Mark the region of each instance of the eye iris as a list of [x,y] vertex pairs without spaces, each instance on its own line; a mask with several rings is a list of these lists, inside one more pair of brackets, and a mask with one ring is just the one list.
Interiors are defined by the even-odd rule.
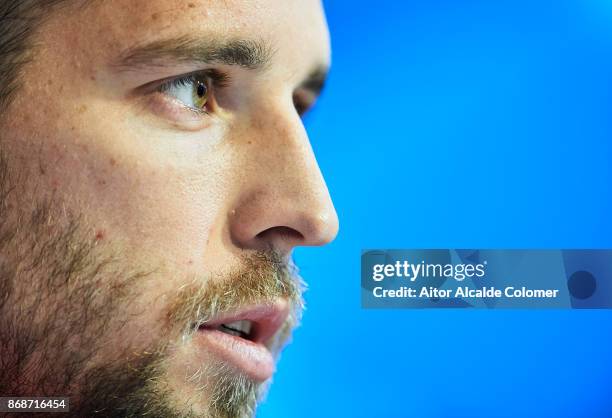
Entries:
[[198,80],[197,85],[196,92],[196,97],[194,97],[194,101],[196,106],[200,108],[204,107],[206,105],[208,97],[208,90],[209,90],[207,86],[204,82]]

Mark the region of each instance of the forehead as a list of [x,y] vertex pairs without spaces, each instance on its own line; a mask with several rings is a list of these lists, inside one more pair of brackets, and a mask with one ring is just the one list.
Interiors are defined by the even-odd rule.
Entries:
[[147,41],[181,36],[200,37],[221,37],[244,39],[256,39],[268,43],[279,61],[310,65],[314,60],[318,64],[328,64],[330,55],[328,31],[320,0],[110,0],[98,1],[92,0],[84,7],[67,8],[60,11],[59,19],[54,19],[56,29],[79,46],[88,43],[96,47],[96,55],[110,55],[120,53],[122,49]]

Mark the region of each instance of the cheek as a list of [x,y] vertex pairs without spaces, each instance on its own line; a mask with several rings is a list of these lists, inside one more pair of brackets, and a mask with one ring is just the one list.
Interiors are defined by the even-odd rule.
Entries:
[[116,164],[101,180],[107,182],[105,186],[90,183],[88,192],[94,191],[94,197],[99,207],[95,211],[95,215],[99,222],[108,225],[109,232],[108,239],[118,238],[126,241],[128,246],[139,251],[145,251],[147,256],[164,263],[182,269],[186,266],[198,270],[210,243],[210,238],[222,210],[222,200],[223,192],[213,174],[208,170],[208,176],[202,174],[203,168],[191,168],[159,167],[155,164],[146,165],[143,161],[137,166],[125,162]]
[[151,146],[143,147],[143,141],[134,139],[128,129],[114,129],[85,123],[87,130],[62,129],[57,133],[49,132],[39,141],[30,141],[23,155],[40,155],[39,164],[33,164],[30,171],[39,173],[33,179],[31,190],[36,190],[34,199],[41,197],[40,190],[47,190],[58,198],[69,212],[82,216],[93,239],[112,244],[121,244],[125,255],[138,255],[138,259],[147,260],[153,265],[162,264],[172,269],[201,271],[207,250],[211,245],[211,234],[221,233],[216,225],[221,224],[224,211],[224,198],[227,194],[223,173],[227,171],[223,156],[218,155],[213,148],[194,153],[193,148],[172,146],[171,139],[162,146],[153,146],[160,141],[152,140]]
[[[83,217],[93,240],[120,244],[131,260],[133,254],[149,259],[153,263],[166,263],[201,271],[206,256],[220,239],[210,239],[211,234],[221,234],[231,180],[229,176],[231,165],[229,153],[218,144],[226,132],[208,130],[197,138],[182,136],[170,130],[153,128],[132,112],[128,105],[118,106],[116,101],[108,100],[96,90],[78,89],[70,84],[61,84],[58,80],[44,88],[35,84],[25,86],[12,108],[15,114],[8,116],[9,124],[7,134],[1,133],[3,148],[16,163],[18,171],[27,173],[24,187],[29,200],[39,200],[45,196],[55,196],[68,211]],[[32,111],[32,103],[36,103],[35,118]]]
[[[178,169],[171,167],[159,167],[142,163],[137,166],[124,162],[115,165],[113,169],[83,192],[92,194],[97,208],[91,208],[100,225],[108,225],[108,240],[118,239],[126,241],[128,246],[153,258],[176,266],[194,265],[202,259],[221,208],[222,203],[218,197],[222,195],[222,191],[215,186],[215,182],[198,173],[196,169]],[[107,183],[100,186],[100,180]]]

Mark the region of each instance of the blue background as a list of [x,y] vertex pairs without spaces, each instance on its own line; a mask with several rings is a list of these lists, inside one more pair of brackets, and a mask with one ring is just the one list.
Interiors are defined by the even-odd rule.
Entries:
[[359,261],[361,248],[612,248],[611,160],[612,154],[612,3],[606,0],[394,1],[333,0],[326,3],[334,51],[334,65],[327,90],[316,109],[306,117],[311,139],[341,219],[341,233],[329,247],[298,250],[295,258],[310,286],[303,325],[283,357],[269,399],[261,408],[259,417],[539,417],[612,417],[612,311],[372,311],[360,309]]

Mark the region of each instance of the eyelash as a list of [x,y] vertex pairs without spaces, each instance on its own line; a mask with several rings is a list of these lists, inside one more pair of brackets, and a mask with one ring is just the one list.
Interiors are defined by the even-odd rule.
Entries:
[[179,87],[187,86],[189,82],[196,81],[197,78],[209,78],[213,83],[214,87],[221,88],[226,87],[229,82],[229,76],[216,70],[205,70],[176,77],[172,79],[168,80],[160,85],[158,89],[166,88],[170,86]]

